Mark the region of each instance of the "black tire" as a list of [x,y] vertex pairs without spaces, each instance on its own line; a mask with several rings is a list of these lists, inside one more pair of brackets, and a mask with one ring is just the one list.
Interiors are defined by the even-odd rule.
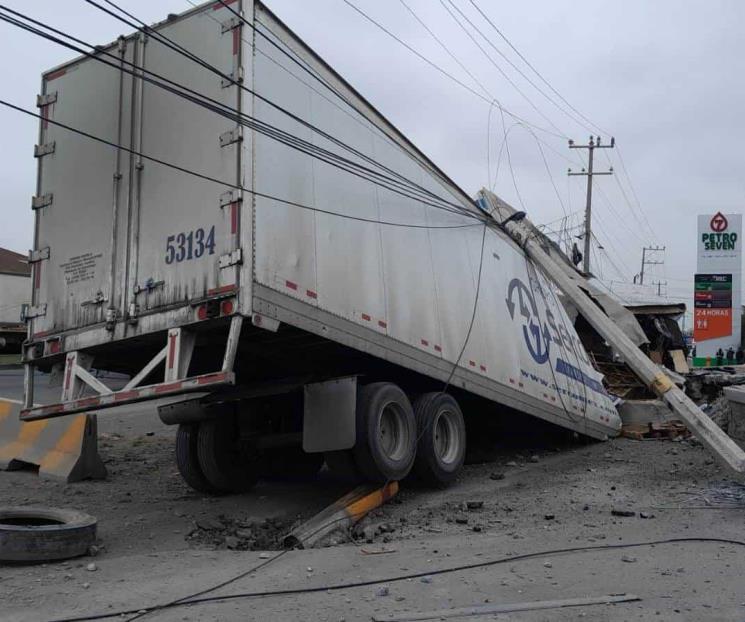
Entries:
[[413,409],[405,393],[393,383],[374,383],[359,389],[357,398],[356,415],[357,438],[354,453],[355,462],[364,478],[372,482],[381,483],[400,480],[406,477],[412,468],[416,452],[416,424]]
[[457,402],[452,396],[438,392],[423,394],[415,401],[414,410],[416,419],[418,440],[416,457],[413,470],[418,479],[428,486],[445,487],[455,480],[464,462],[466,449],[466,429],[462,413]]
[[330,451],[324,453],[324,458],[327,466],[332,476],[336,479],[344,481],[356,481],[360,480],[362,476],[354,461],[354,457],[353,450],[350,449],[346,450]]
[[324,457],[322,453],[307,453],[300,447],[284,447],[265,452],[261,461],[261,470],[262,476],[275,479],[307,480],[315,478],[324,464]]
[[28,506],[30,507],[8,507],[0,508],[0,562],[36,562],[66,559],[84,555],[95,541],[97,521],[94,517],[75,510]]
[[199,463],[198,452],[198,437],[199,423],[188,423],[179,425],[176,438],[176,461],[179,472],[184,480],[190,487],[199,492],[209,494],[217,494],[221,491],[209,483],[205,476]]
[[198,456],[199,464],[206,480],[213,487],[222,493],[245,492],[254,487],[259,477],[260,462],[258,451],[241,441],[239,432],[233,418],[225,417],[201,422],[197,433]]

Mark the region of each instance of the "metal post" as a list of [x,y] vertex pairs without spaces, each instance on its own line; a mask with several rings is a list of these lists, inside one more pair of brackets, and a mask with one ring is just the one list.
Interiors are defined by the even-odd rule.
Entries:
[[609,145],[602,145],[600,136],[595,138],[591,136],[587,145],[575,145],[573,140],[569,140],[569,149],[588,149],[588,168],[586,172],[583,168],[581,172],[573,172],[570,168],[567,175],[572,176],[587,176],[587,192],[584,227],[584,241],[583,270],[586,274],[590,274],[590,260],[592,233],[591,217],[592,205],[592,180],[594,175],[609,175],[613,174],[612,166],[609,171],[597,172],[593,172],[594,150],[597,148],[614,148],[616,139],[612,138]]

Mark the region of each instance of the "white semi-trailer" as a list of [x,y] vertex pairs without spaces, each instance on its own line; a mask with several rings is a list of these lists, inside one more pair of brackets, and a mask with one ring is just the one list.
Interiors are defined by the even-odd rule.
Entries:
[[[620,419],[550,283],[489,215],[258,1],[217,0],[131,35],[44,74],[39,98],[38,185],[33,201],[36,218],[33,303],[27,314],[25,421],[157,399],[162,420],[179,425],[176,450],[178,465],[187,482],[200,490],[220,492],[246,490],[265,470],[319,470],[325,458],[331,468],[354,470],[372,482],[403,478],[412,470],[436,485],[451,482],[462,465],[466,441],[464,419],[491,402],[599,439],[618,434]],[[35,406],[33,396],[33,368],[52,369],[63,385],[59,404]],[[129,373],[125,388],[114,391],[89,372],[92,368]]]

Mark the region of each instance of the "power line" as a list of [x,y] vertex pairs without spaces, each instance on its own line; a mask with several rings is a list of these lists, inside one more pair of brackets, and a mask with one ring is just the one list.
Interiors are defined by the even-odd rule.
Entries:
[[[224,79],[228,80],[246,92],[255,96],[288,117],[356,156],[403,181],[416,191],[447,203],[446,200],[363,153],[281,106],[242,84],[174,41],[156,30],[151,29],[147,24],[130,13],[124,10],[111,0],[103,0],[138,23],[133,23],[110,11],[93,0],[84,0],[88,3],[118,20],[135,29],[156,39],[160,43],[195,62]],[[326,155],[335,158],[342,158],[339,155],[302,140],[291,134],[295,140],[300,141],[308,149],[322,152]],[[210,100],[237,114],[241,114],[276,131],[283,132],[276,127],[224,105],[214,100]],[[354,162],[344,158],[345,164],[365,168]],[[463,209],[463,205],[451,204],[458,209]],[[376,176],[381,173],[373,172]]]
[[[0,104],[6,107],[56,126],[105,145],[109,146],[186,174],[226,187],[239,190],[258,197],[279,202],[294,207],[351,220],[396,227],[420,229],[452,229],[479,226],[481,224],[455,225],[417,225],[363,218],[313,207],[250,189],[242,185],[218,179],[210,176],[166,161],[89,133],[52,119],[46,118],[41,115],[1,99]],[[486,219],[475,216],[471,217],[484,223]],[[462,217],[467,217],[464,213]]]
[[[482,53],[504,78],[528,103],[543,119],[563,137],[567,138],[563,133],[535,104],[513,81],[488,53],[448,7],[444,0],[440,0],[440,3],[450,16]],[[471,23],[451,0],[447,2],[460,13],[465,19]]]
[[[521,76],[537,91],[552,104],[572,121],[592,132],[593,130],[570,114],[541,88],[501,51],[465,13],[465,12],[458,7],[453,0],[446,0],[468,23],[481,37],[489,46],[493,49]],[[553,123],[549,122],[554,128]],[[510,80],[510,84],[514,85]]]
[[497,33],[509,46],[543,82],[556,95],[573,111],[580,117],[596,129],[591,131],[598,131],[602,134],[611,134],[599,127],[578,110],[557,91],[543,76],[512,43],[486,14],[481,9],[474,0],[468,0]]
[[[187,606],[212,602],[271,597],[293,596],[343,590],[416,579],[427,576],[437,576],[474,570],[550,556],[554,557],[574,553],[589,553],[597,551],[613,551],[634,548],[691,543],[726,544],[745,548],[745,541],[732,539],[713,537],[675,537],[648,541],[578,546],[536,551],[443,568],[434,568],[392,576],[319,586],[269,590],[226,595],[183,601],[175,606]],[[144,609],[154,610],[171,608],[167,606],[154,606],[125,610],[62,618],[58,618],[48,622],[87,622],[137,613]]]
[[479,79],[475,77],[471,71],[457,57],[448,47],[426,24],[408,4],[403,0],[399,0],[400,2],[406,9],[427,32],[458,65],[462,70],[468,74],[471,78],[482,90],[490,99],[495,99],[494,98]]
[[[349,0],[341,0],[347,5],[383,32],[396,41],[410,52],[445,76],[490,105],[491,101],[429,59],[360,9]],[[565,138],[564,134],[558,134],[545,128],[535,125],[497,104],[497,105],[504,113],[513,118],[529,125],[540,131],[559,138]]]
[[[320,148],[291,134],[255,119],[183,85],[144,69],[127,70],[101,58],[100,54],[115,58],[123,63],[135,66],[106,52],[93,54],[7,16],[0,14],[0,19],[39,36],[52,41],[120,71],[142,79],[176,95],[259,132],[284,144],[333,166],[393,192],[435,208],[458,214],[477,214],[477,212],[468,210],[462,205],[451,203],[411,182],[411,186],[360,165],[337,154]],[[94,46],[1,5],[1,8],[68,38],[94,49]],[[441,205],[403,191],[401,185],[413,192],[431,196],[443,203]],[[162,79],[164,83],[145,77],[144,72]],[[170,87],[167,83],[175,85],[179,90]],[[390,183],[400,187],[390,187]]]

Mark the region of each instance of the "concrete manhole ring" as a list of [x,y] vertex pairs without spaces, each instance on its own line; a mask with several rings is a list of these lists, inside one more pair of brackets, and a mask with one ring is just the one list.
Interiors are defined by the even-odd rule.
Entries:
[[65,559],[85,554],[96,538],[97,518],[76,510],[34,506],[0,506],[0,562],[34,562]]

